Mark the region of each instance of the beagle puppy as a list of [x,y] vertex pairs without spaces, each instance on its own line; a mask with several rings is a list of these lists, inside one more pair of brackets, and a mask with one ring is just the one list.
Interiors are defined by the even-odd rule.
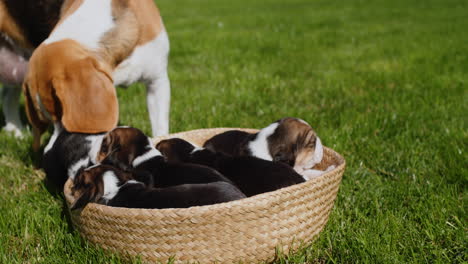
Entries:
[[235,130],[224,132],[213,137],[205,142],[204,147],[214,152],[220,152],[234,156],[251,156],[270,161],[275,161],[282,162],[291,166],[300,174],[304,175],[308,178],[314,177],[319,175],[324,172],[312,169],[316,164],[320,163],[323,157],[323,147],[320,139],[308,123],[300,119],[288,117],[277,121],[262,129],[257,133],[249,133]]
[[46,174],[48,182],[53,184],[58,190],[62,190],[65,183],[68,178],[73,179],[79,170],[97,164],[97,156],[104,134],[93,134],[71,133],[67,132],[62,127],[58,127],[53,130],[60,132],[53,135],[44,150],[44,155],[42,159],[42,166]]
[[167,64],[169,48],[168,37],[158,10],[152,0],[133,1],[129,0],[65,0],[62,5],[58,21],[49,36],[39,45],[30,58],[29,67],[23,86],[26,102],[26,114],[32,126],[33,138],[33,149],[38,150],[40,146],[40,137],[50,124],[58,124],[68,132],[89,134],[107,132],[116,126],[118,119],[118,106],[115,85],[128,85],[140,81],[147,85],[147,102],[152,128],[153,135],[168,134],[168,123],[170,92],[169,80],[167,74]]
[[11,132],[18,137],[23,136],[21,131],[23,128],[19,114],[19,100],[21,89],[21,85],[27,70],[28,59],[33,51],[50,33],[57,22],[59,17],[60,9],[64,0],[2,0],[0,3],[0,81],[3,85],[3,95],[1,99],[3,107],[3,111],[5,119],[5,125],[4,130]]
[[193,164],[184,164],[168,162],[154,146],[150,139],[143,132],[138,129],[130,127],[121,127],[113,130],[106,134],[102,140],[101,147],[97,156],[97,160],[103,164],[111,165],[125,171],[146,171],[153,175],[154,187],[165,187],[191,183],[205,183],[223,181],[223,182],[232,183],[231,181],[214,169],[204,166]]
[[132,173],[122,171],[114,167],[105,165],[98,165],[83,170],[75,177],[72,189],[72,195],[75,199],[70,208],[73,210],[85,207],[90,202],[98,203],[116,207],[139,208],[187,208],[193,206],[200,206],[232,201],[245,198],[245,195],[240,192],[236,187],[226,182],[216,182],[200,184],[185,184],[164,188],[150,188],[142,182],[136,180]]
[[169,162],[187,162],[205,165],[214,168],[228,178],[248,197],[259,194],[272,191],[292,185],[305,182],[305,179],[295,171],[292,167],[280,162],[269,161],[250,156],[230,156],[220,152],[216,153],[207,149],[199,148],[184,140],[179,138],[174,138],[163,140],[157,144],[156,148],[167,158]]

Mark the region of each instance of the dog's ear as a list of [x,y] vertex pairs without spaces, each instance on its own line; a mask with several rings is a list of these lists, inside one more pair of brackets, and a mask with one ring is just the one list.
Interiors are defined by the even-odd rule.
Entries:
[[195,146],[188,142],[182,139],[178,138],[171,138],[173,139],[168,139],[160,141],[156,146],[156,149],[158,149],[167,161],[174,162],[188,162],[190,158],[190,155],[195,148]]
[[112,151],[114,140],[114,135],[111,131],[104,136],[102,141],[101,144],[99,151],[97,155],[97,160],[98,162],[102,162],[106,157],[112,153]]
[[81,195],[77,198],[75,200],[71,206],[70,205],[70,210],[76,210],[82,208],[84,208],[91,200],[91,195],[89,191],[84,191],[86,192],[81,193]]
[[178,162],[179,160],[178,156],[172,151],[172,147],[171,140],[169,139],[165,140],[163,140],[156,144],[155,148],[160,151],[163,156],[165,159],[166,160],[172,162]]
[[61,121],[66,130],[70,132],[89,133],[97,133],[109,131],[117,125],[118,117],[118,103],[116,93],[110,73],[107,69],[93,58],[89,57],[77,60],[65,66],[64,76],[57,76],[51,81],[62,110]]
[[22,89],[25,96],[25,107],[26,115],[29,121],[32,126],[33,134],[33,150],[38,151],[40,147],[40,139],[42,134],[46,131],[48,124],[41,119],[40,113],[35,107],[34,101],[32,97],[29,87],[27,79],[23,84]]
[[82,167],[76,175],[74,181],[73,180],[72,194],[75,200],[70,207],[71,210],[74,210],[85,207],[89,202],[96,202],[100,200],[103,194],[103,184],[99,177],[95,177],[94,173],[99,173],[99,171],[92,172],[84,170]]

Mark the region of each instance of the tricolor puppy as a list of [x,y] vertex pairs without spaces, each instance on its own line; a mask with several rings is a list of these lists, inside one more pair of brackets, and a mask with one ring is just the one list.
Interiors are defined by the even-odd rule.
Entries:
[[275,190],[292,185],[304,182],[306,180],[300,175],[290,166],[280,162],[269,161],[250,156],[230,156],[220,152],[216,153],[206,149],[199,148],[184,140],[177,138],[160,141],[156,147],[170,162],[187,162],[205,165],[214,168],[228,178],[248,197],[258,194]]
[[158,150],[154,146],[150,139],[143,132],[135,128],[128,127],[124,128],[117,128],[106,134],[102,141],[101,148],[98,154],[98,159],[101,163],[114,166],[122,170],[129,171],[148,171],[153,177],[155,187],[165,187],[190,183],[205,183],[221,181],[231,183],[231,181],[212,168],[194,164],[168,163]]
[[288,117],[273,123],[254,134],[235,130],[219,134],[206,141],[204,147],[215,152],[220,152],[234,156],[252,156],[266,160],[283,162],[293,167],[298,173],[303,174],[306,170],[308,174],[315,174],[311,169],[323,159],[323,147],[320,139],[308,123],[300,119]]
[[168,134],[168,122],[170,93],[169,80],[167,74],[167,64],[169,48],[169,41],[158,10],[152,0],[82,0],[78,1],[64,0],[58,22],[51,33],[33,53],[30,59],[28,72],[23,86],[26,102],[26,113],[31,124],[34,138],[33,147],[36,151],[40,145],[40,136],[51,123],[61,125],[67,132],[92,134],[110,131],[116,126],[118,119],[118,104],[114,85],[128,85],[140,81],[147,85],[147,102],[152,128],[153,135]]
[[0,81],[3,85],[3,95],[1,99],[6,123],[4,129],[13,133],[17,136],[22,136],[21,131],[23,127],[19,115],[19,98],[21,90],[21,85],[24,79],[26,73],[28,60],[35,47],[45,40],[57,22],[59,17],[60,9],[64,0],[0,0]]
[[203,184],[186,184],[163,188],[149,188],[143,183],[134,179],[136,177],[131,173],[125,172],[113,167],[104,165],[99,165],[82,170],[75,178],[72,193],[75,201],[71,208],[72,210],[85,207],[90,201],[116,207],[139,208],[183,208],[213,204],[237,200],[246,197],[237,188],[230,184],[225,182],[215,182]]
[[95,135],[76,133],[70,133],[59,127],[53,131],[59,131],[59,133],[54,133],[44,150],[44,155],[42,161],[42,166],[46,174],[48,181],[57,187],[58,190],[63,190],[63,186],[66,180],[69,178],[73,179],[78,171],[83,168],[86,168],[97,163],[97,156],[104,134],[93,134]]

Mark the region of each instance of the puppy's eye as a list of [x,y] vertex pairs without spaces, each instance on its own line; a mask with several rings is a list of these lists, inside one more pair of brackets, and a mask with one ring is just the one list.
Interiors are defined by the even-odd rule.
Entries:
[[273,161],[279,162],[282,161],[284,161],[286,157],[285,156],[283,153],[278,153],[274,156]]
[[282,153],[278,153],[273,157],[273,161],[277,162],[281,162],[287,164],[291,166],[294,166],[295,161],[293,160],[295,159],[291,159],[286,155]]

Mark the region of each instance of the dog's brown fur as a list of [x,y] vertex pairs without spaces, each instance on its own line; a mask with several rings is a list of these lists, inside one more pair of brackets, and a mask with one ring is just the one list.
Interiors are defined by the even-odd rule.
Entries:
[[[33,129],[34,139],[33,148],[37,150],[40,144],[40,136],[44,131],[48,123],[60,121],[68,132],[97,133],[109,131],[117,125],[118,117],[118,106],[115,88],[112,81],[111,72],[107,65],[97,61],[94,57],[89,56],[89,52],[76,42],[72,40],[65,40],[44,46],[40,46],[34,53],[30,61],[30,70],[27,75],[23,88],[26,96],[26,112]],[[38,102],[37,97],[40,97],[42,105]]]
[[73,181],[73,186],[71,192],[75,202],[70,208],[78,208],[84,206],[80,203],[88,202],[92,202],[97,203],[102,197],[104,193],[104,184],[102,176],[106,171],[111,171],[115,173],[115,174],[121,182],[125,182],[134,179],[131,173],[124,172],[116,169],[110,166],[104,165],[101,165],[88,169],[83,170],[79,172]]
[[[104,35],[100,43],[101,48],[97,51],[88,51],[78,43],[71,40],[64,40],[49,44],[43,44],[37,48],[30,60],[29,70],[23,88],[26,96],[27,116],[33,128],[33,149],[38,150],[40,143],[40,137],[49,123],[59,121],[68,132],[89,133],[97,133],[109,131],[116,126],[118,119],[118,102],[113,84],[112,73],[116,66],[124,59],[129,56],[136,46],[145,44],[152,39],[163,30],[162,21],[157,8],[151,0],[141,0],[137,1],[125,0],[112,0],[112,6],[116,27]],[[60,23],[67,17],[77,10],[84,1],[74,1],[68,0],[63,5]],[[36,100],[38,94],[41,99],[42,105]]]
[[302,121],[295,118],[283,118],[280,122],[274,134],[268,138],[270,150],[273,158],[276,156],[281,155],[282,160],[294,167],[299,166],[303,166],[309,156],[314,155],[317,137],[316,133],[309,125]]

